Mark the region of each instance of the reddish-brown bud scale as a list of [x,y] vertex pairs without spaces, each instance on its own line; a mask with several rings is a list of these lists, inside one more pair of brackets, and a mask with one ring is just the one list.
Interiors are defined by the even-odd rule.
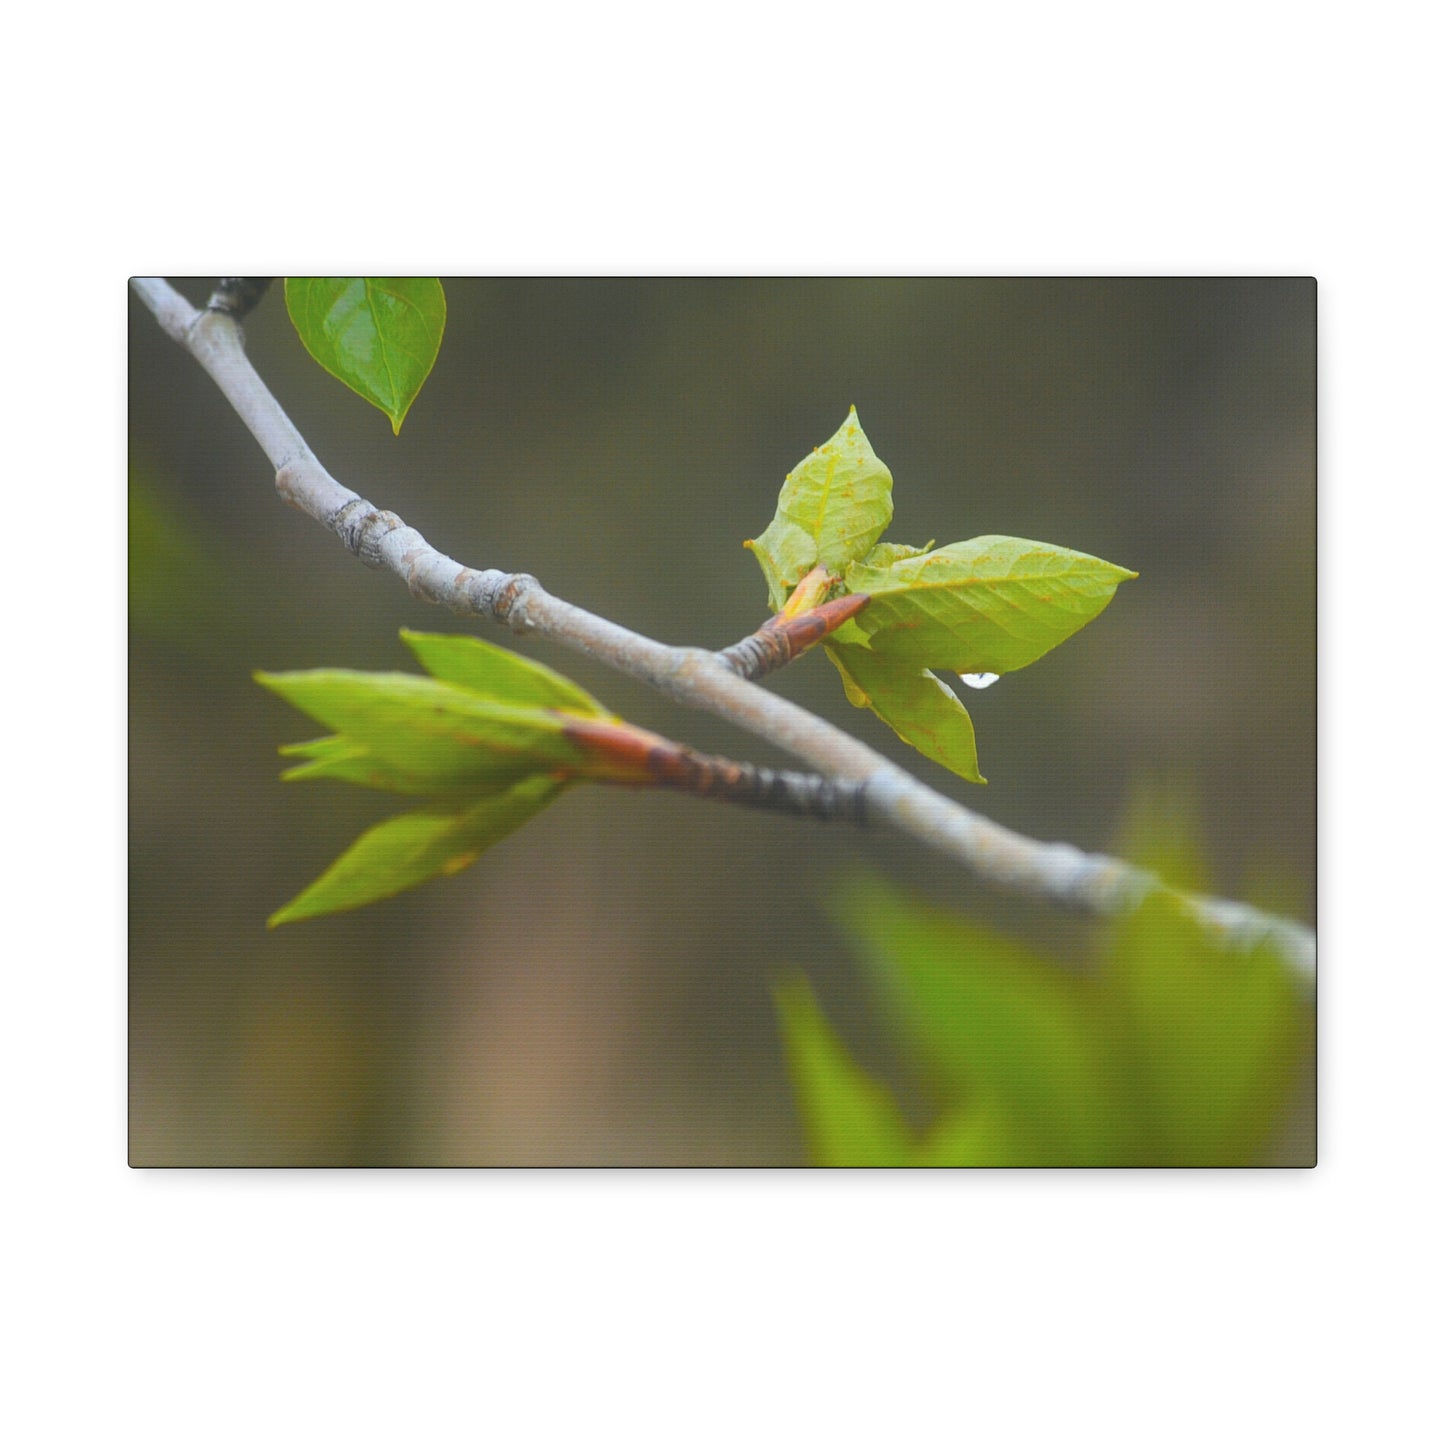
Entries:
[[563,734],[600,767],[582,769],[580,774],[615,782],[643,784],[657,781],[662,764],[659,760],[678,750],[679,746],[660,736],[624,723],[610,723],[577,717],[566,717]]
[[752,661],[750,676],[764,675],[788,663],[864,609],[871,599],[868,594],[848,594],[795,616],[779,613],[765,621],[754,635],[758,645],[758,657]]
[[822,605],[814,610],[812,615],[825,619],[824,633],[830,633],[845,622],[860,613],[871,601],[871,595],[864,593],[853,593],[833,600]]

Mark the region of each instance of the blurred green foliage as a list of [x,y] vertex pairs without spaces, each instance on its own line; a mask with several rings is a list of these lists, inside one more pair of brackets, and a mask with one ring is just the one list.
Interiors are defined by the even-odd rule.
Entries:
[[198,535],[195,528],[142,467],[131,466],[128,491],[128,610],[130,627],[137,637],[191,659],[210,656],[218,633],[230,642],[236,632],[225,604],[234,587],[233,572],[218,549]]
[[[909,1080],[932,1115],[923,1129],[908,1128],[898,1096],[855,1063],[801,975],[781,983],[774,992],[798,1108],[813,1163],[848,1166],[1241,1166],[1258,1164],[1297,1084],[1312,1011],[1301,982],[1271,948],[1223,949],[1165,893],[1155,894],[1125,920],[1102,931],[1095,958],[1078,967],[1050,958],[952,912],[932,907],[871,876],[855,876],[837,894],[832,912],[854,949]],[[1138,804],[1129,830],[1134,856],[1177,884],[1202,887],[1187,807],[1156,797]]]

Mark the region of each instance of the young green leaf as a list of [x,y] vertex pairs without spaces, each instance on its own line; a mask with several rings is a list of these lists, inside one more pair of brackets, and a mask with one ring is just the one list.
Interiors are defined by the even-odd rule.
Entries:
[[797,583],[817,565],[838,576],[848,564],[865,556],[888,525],[892,515],[891,474],[873,451],[852,407],[847,419],[830,440],[815,450],[789,473],[779,496],[774,519],[759,538],[744,544],[755,553],[768,584],[770,604],[778,611]]
[[[280,674],[255,673],[257,681],[342,736],[351,749],[361,749],[393,790],[423,794],[477,796],[503,790],[530,772],[564,770],[582,761],[583,753],[565,736],[566,716],[548,708],[506,705],[452,684],[408,674],[324,669]],[[320,765],[302,773],[361,780],[350,773],[363,756],[337,747],[320,755],[306,754]]]
[[445,296],[438,278],[286,278],[285,291],[287,310],[307,351],[327,371],[390,417],[395,435],[435,363],[439,351],[446,318]]
[[879,566],[855,563],[845,570],[848,591],[870,594],[872,601],[856,622],[876,653],[898,662],[960,673],[1004,673],[1027,666],[1080,629],[1105,608],[1120,582],[1138,575],[1086,554],[1018,538],[985,536]]
[[806,980],[798,977],[777,983],[774,995],[802,1122],[814,1163],[825,1166],[895,1167],[907,1162],[912,1140],[892,1095],[856,1065],[822,1012]]
[[346,782],[373,789],[409,795],[430,796],[438,791],[433,785],[378,759],[363,745],[345,736],[334,735],[299,743],[282,745],[278,750],[282,756],[297,757],[304,760],[283,771],[281,776],[284,781],[309,781],[326,780]]
[[1118,1077],[1087,978],[1071,977],[1060,965],[955,915],[932,909],[872,879],[855,878],[839,891],[834,906],[908,1052],[945,1101],[982,1101],[1005,1114],[1014,1162],[1061,1165],[1101,1165],[1138,1162],[1137,1118]]
[[544,665],[470,635],[424,633],[403,629],[400,635],[425,669],[436,679],[513,706],[555,708],[590,717],[611,718],[610,712],[571,680]]
[[986,781],[979,772],[974,729],[970,716],[958,697],[928,670],[880,657],[864,644],[846,643],[825,645],[825,649],[843,679],[846,696],[855,707],[868,708],[892,728],[901,739],[968,781],[982,784]]
[[396,816],[368,830],[317,880],[269,919],[269,927],[351,909],[400,893],[439,875],[450,875],[473,863],[483,850],[510,834],[552,800],[567,785],[540,774],[521,780],[506,791],[456,812],[427,809]]
[[900,543],[880,542],[875,545],[862,560],[865,566],[876,568],[886,567],[895,562],[924,555],[933,549],[935,543],[932,539],[927,545],[918,547]]

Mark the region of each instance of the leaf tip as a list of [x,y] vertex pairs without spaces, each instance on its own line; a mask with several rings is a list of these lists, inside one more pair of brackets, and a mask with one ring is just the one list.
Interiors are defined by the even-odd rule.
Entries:
[[776,1011],[785,1024],[816,1003],[812,988],[806,976],[801,970],[794,968],[783,974],[774,975],[769,982],[769,989]]

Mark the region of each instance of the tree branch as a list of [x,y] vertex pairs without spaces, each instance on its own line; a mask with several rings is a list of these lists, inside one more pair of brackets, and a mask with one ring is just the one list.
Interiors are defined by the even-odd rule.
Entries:
[[[739,656],[740,643],[723,653],[666,646],[556,598],[529,575],[470,569],[436,550],[413,528],[341,484],[326,471],[247,359],[241,329],[227,309],[199,311],[159,278],[135,278],[130,283],[165,331],[203,365],[275,468],[275,484],[282,498],[326,526],[366,565],[394,572],[417,598],[560,643],[660,690],[683,705],[714,713],[803,759],[848,794],[864,821],[894,827],[959,862],[972,877],[987,885],[1105,917],[1121,915],[1164,886],[1155,875],[1121,861],[1061,843],[1043,844],[997,825],[931,789],[848,734],[741,676],[757,659]],[[1190,913],[1224,944],[1248,949],[1268,940],[1312,984],[1317,945],[1312,930],[1242,904],[1190,895],[1178,895]]]

